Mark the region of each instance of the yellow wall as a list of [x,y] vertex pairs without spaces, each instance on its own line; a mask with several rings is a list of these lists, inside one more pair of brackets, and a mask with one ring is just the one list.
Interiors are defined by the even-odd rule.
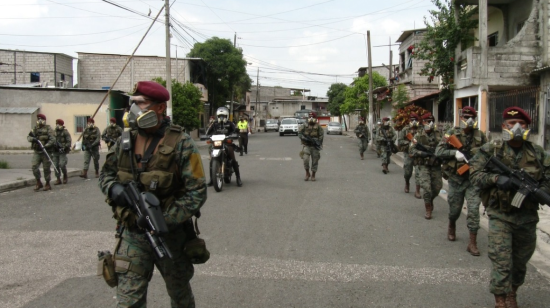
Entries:
[[[491,8],[488,15],[487,28],[487,35],[490,35],[495,32],[498,32],[498,39],[499,45],[503,44],[502,40],[504,33],[504,20],[503,15],[501,10],[495,8]],[[474,33],[476,38],[475,46],[479,46],[479,31],[476,29]]]

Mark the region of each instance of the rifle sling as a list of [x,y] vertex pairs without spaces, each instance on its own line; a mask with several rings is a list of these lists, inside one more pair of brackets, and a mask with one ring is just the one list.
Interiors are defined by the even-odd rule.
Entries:
[[149,146],[141,159],[141,167],[138,171],[138,172],[142,172],[146,170],[147,166],[148,163],[153,154],[153,153],[163,136],[162,136],[155,134],[155,135]]

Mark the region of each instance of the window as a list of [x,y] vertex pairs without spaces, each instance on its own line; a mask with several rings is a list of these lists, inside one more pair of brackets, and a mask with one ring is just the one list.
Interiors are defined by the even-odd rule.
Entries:
[[250,110],[253,111],[255,110],[255,107],[254,106],[250,106]]
[[523,21],[518,23],[516,27],[516,34],[518,34],[521,30],[525,24],[526,20]]
[[60,74],[60,79],[61,81],[65,81],[65,74]]
[[89,116],[75,116],[75,132],[78,133],[82,133],[86,127],[87,123],[87,120],[91,117]]
[[497,46],[498,44],[498,32],[494,32],[488,36],[488,45],[491,46]]
[[38,72],[31,72],[30,75],[30,80],[31,84],[33,82],[40,82],[40,73]]
[[405,71],[405,53],[401,53],[400,56],[400,61],[401,71]]

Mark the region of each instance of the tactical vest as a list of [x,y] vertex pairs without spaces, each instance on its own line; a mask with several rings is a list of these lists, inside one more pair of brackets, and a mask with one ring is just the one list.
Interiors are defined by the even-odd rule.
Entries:
[[[67,130],[64,127],[62,130],[58,130],[57,128],[53,131],[55,131],[55,136],[54,136],[56,140],[61,146],[65,148],[70,147],[70,143],[67,137],[68,133],[69,134]],[[56,146],[54,146],[54,152],[59,152],[59,148]]]
[[105,136],[110,139],[115,140],[119,137],[120,137],[120,134],[118,128],[119,128],[118,126],[114,127],[112,127],[109,125],[105,130]]
[[[178,197],[178,191],[183,189],[183,183],[181,183],[178,170],[176,144],[184,137],[182,127],[175,125],[171,125],[167,130],[163,141],[159,144],[156,152],[151,157],[147,166],[146,170],[139,174],[139,179],[135,179],[132,170],[132,164],[137,171],[137,163],[133,149],[127,152],[120,150],[118,154],[118,164],[117,181],[123,184],[127,183],[132,180],[142,184],[144,191],[153,193],[160,201],[163,212],[166,212],[169,206],[173,205],[175,198]],[[131,226],[135,221],[135,215],[126,208],[117,207],[115,214],[115,218],[121,221],[127,226]],[[137,136],[137,130],[133,130],[131,133],[132,144],[134,144]]]
[[383,144],[386,139],[384,137],[384,132],[387,139],[393,139],[394,135],[394,130],[392,130],[389,126],[386,130],[383,126],[382,129],[381,127],[377,136],[377,143],[382,144]]
[[[435,149],[437,145],[441,139],[441,134],[438,129],[433,131],[428,135],[423,129],[419,129],[418,133],[416,134],[415,138],[417,142],[430,149]],[[429,161],[432,158],[428,157],[424,158],[420,157],[414,157],[414,165],[430,165]]]
[[237,125],[238,128],[241,133],[246,132],[248,132],[248,123],[245,121],[239,121]]
[[317,138],[320,136],[319,131],[319,126],[316,122],[313,126],[307,125],[306,124],[302,130],[302,134],[305,136],[307,136],[313,138]]
[[87,142],[91,145],[95,142],[98,137],[99,133],[99,129],[95,126],[91,129],[87,127],[86,128],[84,131],[82,136],[83,142]]
[[[51,129],[50,125],[45,125],[41,127],[36,126],[33,130],[33,132],[35,136],[42,144],[47,150],[50,150],[51,145],[47,145],[47,144],[49,140],[49,133]],[[39,145],[35,142],[33,142],[31,146],[33,150],[38,151],[42,151]]]
[[415,129],[414,131],[409,127],[407,128],[405,128],[401,131],[402,137],[399,141],[398,139],[398,149],[401,153],[402,152],[408,153],[411,141],[408,139],[407,138],[407,134],[411,133],[412,136],[414,136],[418,130],[419,129]]
[[[522,148],[516,155],[523,154],[520,160],[516,162],[514,156],[510,155],[508,151],[504,151],[504,147],[510,147],[501,141],[499,142],[491,143],[490,152],[486,152],[482,147],[481,151],[485,152],[487,157],[489,157],[496,153],[497,157],[507,166],[516,170],[522,169],[537,181],[542,179],[544,170],[541,162],[538,157],[540,153],[537,153],[534,149],[533,145],[528,141],[524,141]],[[499,209],[504,212],[509,212],[518,210],[518,209],[512,206],[511,202],[515,195],[516,190],[508,191],[502,191],[495,186],[491,188],[483,190],[480,193],[483,205],[487,207]],[[536,210],[539,208],[539,204],[529,198],[525,198],[519,210],[524,209],[532,210]]]
[[[476,154],[484,143],[485,139],[482,133],[479,129],[475,129],[472,134],[465,134],[463,129],[458,128],[454,128],[453,134],[459,139],[463,146],[463,147],[460,151],[468,157],[471,158]],[[445,171],[451,174],[458,176],[457,169],[463,166],[467,162],[459,162],[455,159],[450,159],[444,163],[443,167]],[[469,172],[465,172],[461,177],[469,177]]]

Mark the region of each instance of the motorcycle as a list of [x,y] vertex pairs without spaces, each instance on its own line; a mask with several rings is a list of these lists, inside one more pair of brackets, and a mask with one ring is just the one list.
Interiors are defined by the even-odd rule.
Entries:
[[228,146],[234,146],[232,136],[227,137],[223,134],[217,134],[209,137],[208,143],[212,145],[210,152],[210,172],[211,172],[210,176],[213,182],[214,189],[219,193],[223,188],[223,184],[225,183],[229,184],[231,181],[233,170],[232,166],[233,162],[229,156],[227,150]]

